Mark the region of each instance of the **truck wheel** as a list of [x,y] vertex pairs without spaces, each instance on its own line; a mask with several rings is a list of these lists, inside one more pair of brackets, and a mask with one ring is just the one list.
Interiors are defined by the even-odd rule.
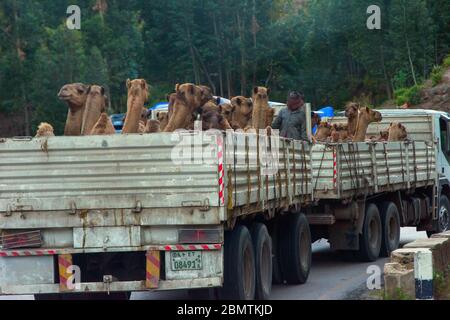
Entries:
[[280,240],[279,247],[281,255],[281,266],[283,278],[287,281],[288,284],[302,284],[306,282],[310,272],[312,255],[311,236],[309,224],[304,214],[296,213],[291,213],[283,219],[280,231],[279,240]]
[[254,223],[250,230],[254,247],[255,259],[256,281],[256,299],[261,300],[268,300],[271,294],[272,282],[272,241],[266,226],[262,223]]
[[382,228],[380,216],[379,211],[376,205],[371,203],[367,205],[366,209],[365,216],[362,233],[359,237],[359,247],[358,258],[365,262],[371,262],[376,261],[379,256],[381,248],[382,236]]
[[399,246],[400,236],[400,219],[398,210],[396,205],[392,202],[383,202],[380,206],[380,210],[382,229],[382,241],[380,255],[382,257],[389,257],[392,251],[396,250]]
[[449,230],[450,226],[450,215],[449,217],[450,203],[448,197],[444,195],[441,195],[440,200],[440,206],[438,214],[439,214],[438,223],[438,228],[437,232],[439,233],[444,232]]
[[282,284],[283,280],[281,272],[281,267],[280,265],[281,261],[279,250],[279,236],[280,232],[279,232],[281,224],[281,220],[282,219],[278,218],[271,222],[269,228],[270,234],[272,241],[272,284]]
[[224,285],[222,291],[222,298],[230,300],[253,300],[255,296],[255,260],[253,246],[250,234],[246,226],[239,225],[233,230],[225,233],[224,254]]

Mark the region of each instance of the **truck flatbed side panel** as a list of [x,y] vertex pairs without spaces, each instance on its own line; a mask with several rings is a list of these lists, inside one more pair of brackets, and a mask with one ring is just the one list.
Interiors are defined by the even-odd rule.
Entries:
[[[238,210],[240,214],[245,214],[264,211],[274,206],[283,207],[295,204],[301,204],[312,200],[312,177],[310,151],[310,146],[306,143],[277,137],[276,145],[272,142],[274,152],[267,147],[265,153],[274,157],[270,159],[264,158],[262,149],[267,146],[268,138],[260,136],[259,149],[256,134],[235,133],[227,137],[226,150],[226,183],[228,210]],[[275,163],[275,167],[270,165]]]
[[417,141],[412,142],[366,143],[367,142],[324,145],[314,145],[312,151],[312,157],[314,176],[313,184],[315,199],[341,199],[363,194],[370,195],[376,193],[421,187],[432,185],[436,178],[435,161],[435,147],[433,143]]
[[177,135],[161,133],[162,134],[73,137],[52,137],[18,141],[9,139],[0,144],[0,212],[28,212],[94,209],[134,209],[137,205],[143,208],[176,208],[207,203],[211,206],[220,206],[219,195],[217,143],[214,136],[204,135],[202,142],[193,149],[184,147],[193,139],[193,133]]

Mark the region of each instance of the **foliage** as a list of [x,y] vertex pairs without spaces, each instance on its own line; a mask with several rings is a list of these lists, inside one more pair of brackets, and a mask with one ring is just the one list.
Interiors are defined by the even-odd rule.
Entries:
[[433,86],[435,86],[439,84],[442,80],[445,70],[442,66],[434,66],[431,74],[430,77],[432,81]]
[[424,86],[420,85],[416,85],[409,88],[401,88],[396,90],[394,94],[396,103],[400,106],[401,105],[405,104],[407,102],[411,103],[413,105],[419,104],[421,100],[421,92]]
[[[375,106],[395,95],[396,100],[417,99],[420,83],[429,77],[435,65],[450,65],[450,58],[445,59],[450,50],[450,3],[446,0],[309,0],[305,1],[291,0],[151,0],[76,0],[1,0],[0,8],[0,114],[20,115],[24,120],[20,129],[23,134],[29,135],[40,121],[49,121],[55,126],[57,134],[62,134],[67,107],[55,97],[62,84],[73,82],[97,83],[106,86],[110,99],[110,112],[124,112],[126,108],[126,78],[146,78],[151,87],[151,104],[165,99],[166,94],[172,91],[176,83],[189,82],[205,84],[211,87],[217,95],[228,97],[242,94],[249,96],[253,85],[264,85],[271,88],[271,100],[284,101],[289,90],[302,90],[315,108],[330,104],[340,109],[350,99],[357,98]],[[65,25],[67,7],[72,4],[80,6],[82,12],[81,31],[68,30]],[[374,4],[380,6],[382,15],[382,30],[367,30],[367,7]],[[398,89],[417,86],[402,93]],[[98,2],[108,5],[99,10]],[[0,136],[9,134],[0,128]]]

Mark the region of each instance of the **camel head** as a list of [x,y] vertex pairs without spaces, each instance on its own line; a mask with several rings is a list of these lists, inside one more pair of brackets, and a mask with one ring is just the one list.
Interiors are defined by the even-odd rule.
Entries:
[[180,100],[194,111],[197,108],[205,104],[213,98],[211,91],[208,87],[204,86],[198,86],[191,83],[180,84],[182,85],[177,84],[175,88],[176,94],[176,100]]
[[259,100],[268,101],[268,96],[270,92],[270,89],[263,87],[254,87],[252,97],[253,97],[253,101]]
[[161,132],[161,124],[159,120],[157,120],[151,119],[147,121],[145,132],[148,133],[156,133]]
[[220,109],[220,113],[226,118],[229,123],[231,123],[232,119],[233,111],[234,113],[235,107],[232,105],[227,103],[225,104],[224,104],[219,107]]
[[73,106],[79,108],[83,107],[85,105],[87,97],[89,86],[82,83],[74,83],[70,84],[65,84],[60,90],[58,94],[58,98],[63,101],[68,102],[69,106]]
[[231,128],[228,122],[224,116],[218,112],[214,111],[209,111],[202,115],[202,130],[206,131],[207,130],[213,129],[222,130],[226,130]]
[[196,113],[201,114],[199,115],[206,113],[210,111],[219,112],[220,112],[220,108],[218,105],[211,101],[209,101],[202,106],[196,109]]
[[329,136],[331,135],[332,131],[332,127],[329,123],[325,122],[321,122],[323,123],[320,123],[317,129],[315,136],[314,136],[317,141],[326,141]]
[[99,119],[101,114],[106,112],[108,105],[108,99],[105,93],[105,88],[101,86],[97,85],[90,85],[87,92],[86,108],[83,117],[82,127],[81,131],[81,135],[89,135]]
[[36,132],[36,137],[50,137],[55,136],[53,127],[50,124],[46,123],[40,123],[40,125],[38,127],[37,134]]
[[128,92],[128,96],[131,97],[137,97],[141,98],[144,103],[148,102],[149,96],[149,89],[146,80],[142,79],[137,79],[133,80],[127,79],[126,85],[127,85]]
[[360,121],[364,122],[368,124],[372,123],[373,122],[379,122],[382,120],[382,116],[380,112],[373,110],[368,107],[363,107],[362,109],[361,107],[359,111],[360,115]]
[[345,117],[352,119],[357,117],[360,106],[358,103],[352,102],[348,102],[345,108]]
[[245,116],[249,116],[252,114],[253,110],[253,103],[251,99],[242,96],[238,96],[231,99],[231,104],[234,108],[235,111],[241,115]]
[[388,137],[387,141],[404,141],[407,137],[407,131],[405,126],[400,123],[395,123],[395,122],[390,124],[390,126],[388,130]]

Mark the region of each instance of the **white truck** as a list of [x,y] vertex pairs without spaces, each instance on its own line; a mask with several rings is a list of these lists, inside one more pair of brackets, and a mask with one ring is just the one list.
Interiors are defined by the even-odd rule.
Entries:
[[382,124],[370,125],[369,134],[387,127],[388,123],[399,119],[408,129],[410,141],[385,143],[354,143],[318,145],[278,138],[239,133],[192,132],[84,137],[19,138],[0,140],[0,294],[34,294],[36,298],[45,298],[123,294],[127,296],[133,291],[218,288],[219,297],[231,299],[266,299],[270,297],[272,283],[300,284],[307,280],[311,264],[311,242],[322,237],[328,239],[333,249],[354,252],[361,260],[372,261],[398,247],[400,226],[415,226],[433,233],[449,228],[450,169],[449,116],[441,112],[384,110]]

